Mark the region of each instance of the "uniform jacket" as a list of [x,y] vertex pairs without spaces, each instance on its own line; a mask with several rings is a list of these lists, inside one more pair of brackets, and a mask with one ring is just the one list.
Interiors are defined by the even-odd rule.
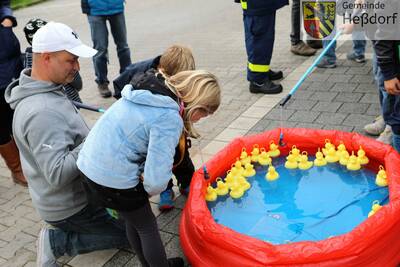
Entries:
[[[0,70],[0,90],[2,90],[0,93],[4,93],[4,90],[11,81],[15,78],[17,78],[22,70],[22,62],[21,58],[20,45],[18,40],[13,31],[12,27],[4,27],[0,24]],[[10,7],[10,0],[0,0],[0,23],[6,18],[12,19],[13,25],[14,28],[17,24],[17,22],[15,18],[12,14]]]
[[21,74],[18,85],[18,80],[8,86],[5,92],[5,99],[14,110],[13,129],[14,137],[20,152],[22,168],[29,184],[29,189],[32,200],[42,219],[49,221],[58,221],[70,217],[84,208],[88,204],[76,162],[81,145],[90,130],[75,107],[67,98],[62,90],[62,86],[49,82],[33,80],[30,76],[31,69],[25,69]]
[[[139,77],[130,84],[126,85],[122,91],[122,98],[115,102],[96,123],[87,138],[78,158],[78,168],[91,180],[100,185],[117,189],[123,189],[134,188],[139,182],[139,178],[142,173],[144,178],[143,185],[146,192],[150,195],[157,195],[166,188],[172,174],[175,150],[183,129],[183,121],[179,113],[179,106],[173,97],[157,93],[153,94],[150,90],[165,89],[164,82],[155,75],[149,72]],[[171,90],[165,90],[171,94]]]
[[243,14],[245,15],[256,16],[264,15],[275,12],[277,10],[283,7],[284,6],[289,4],[288,0],[242,0],[239,2],[241,2],[243,10]]
[[82,12],[85,14],[94,16],[111,15],[122,13],[124,10],[124,0],[81,0],[81,4]]

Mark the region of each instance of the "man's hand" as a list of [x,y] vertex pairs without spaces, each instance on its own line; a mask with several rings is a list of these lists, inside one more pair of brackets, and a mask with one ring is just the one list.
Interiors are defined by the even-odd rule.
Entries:
[[1,23],[2,26],[5,27],[12,27],[13,25],[12,19],[11,21],[9,18],[5,18]]
[[398,78],[393,78],[395,79],[384,81],[384,86],[387,93],[394,95],[400,95],[400,82]]

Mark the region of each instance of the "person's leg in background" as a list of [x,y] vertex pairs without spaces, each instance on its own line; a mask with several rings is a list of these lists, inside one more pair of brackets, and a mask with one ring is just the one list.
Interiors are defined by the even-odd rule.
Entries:
[[354,61],[358,63],[364,63],[365,61],[365,55],[366,41],[364,31],[354,31],[352,32],[353,46],[353,51],[347,54],[347,59],[350,60]]
[[[321,60],[319,64],[317,64],[317,67],[320,68],[335,68],[336,66],[336,59],[337,61],[336,54],[336,46],[337,42],[335,41],[332,46],[328,50],[325,55]],[[332,40],[325,39],[323,41],[322,39],[323,48],[325,49],[331,41]]]
[[384,79],[381,71],[377,63],[376,56],[374,52],[372,63],[375,82],[377,86],[379,97],[379,101],[381,109],[381,115],[372,123],[365,125],[364,129],[368,134],[373,135],[379,135],[377,140],[387,144],[391,144],[392,140],[392,134],[391,127],[385,123],[384,117],[389,115],[391,111],[390,104],[388,101],[388,94],[384,87]]
[[12,129],[13,111],[5,100],[4,97],[4,89],[0,90],[0,127],[0,153],[9,169],[10,169],[12,178],[14,182],[22,185],[27,187],[27,182],[23,174],[20,161],[19,151],[12,137]]
[[274,80],[282,78],[282,72],[273,72],[270,68],[270,64],[273,50],[275,30],[275,17],[276,11],[270,14],[259,16],[252,16],[244,15],[243,17],[245,33],[245,41],[248,60],[247,74],[247,78],[250,83],[249,89],[251,93],[276,94],[282,92],[282,86],[273,83],[272,80]]
[[300,0],[293,0],[292,2],[291,17],[291,32],[290,36],[291,42],[291,49],[290,49],[293,54],[305,56],[310,56],[315,54],[317,50],[312,48],[304,42],[301,38],[301,27]]
[[118,14],[110,16],[109,15],[109,19],[111,30],[115,44],[116,44],[120,67],[119,73],[122,73],[125,69],[125,68],[131,64],[131,56],[130,51],[127,40],[127,33],[124,12]]
[[107,77],[108,71],[107,67],[108,61],[108,31],[106,23],[108,17],[104,16],[94,16],[88,15],[88,19],[90,27],[91,32],[91,36],[93,43],[93,48],[99,51],[93,58],[94,69],[95,69],[96,81],[100,93],[103,98],[111,97],[111,92],[108,87],[109,81]]

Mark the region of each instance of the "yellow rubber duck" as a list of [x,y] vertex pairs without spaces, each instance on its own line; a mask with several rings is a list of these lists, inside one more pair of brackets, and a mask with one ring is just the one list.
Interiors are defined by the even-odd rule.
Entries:
[[215,201],[217,198],[217,193],[215,189],[209,184],[207,188],[206,195],[205,194],[205,199],[210,202],[213,201]]
[[361,167],[361,166],[358,160],[357,156],[354,155],[354,151],[353,151],[351,156],[349,157],[348,162],[346,166],[348,170],[350,170],[355,171],[360,169]]
[[[240,176],[243,175],[243,174],[239,172],[241,171],[235,168],[231,168],[230,172],[230,176],[231,176],[235,179]],[[244,171],[242,172],[244,173]]]
[[341,155],[339,161],[340,164],[344,166],[347,166],[348,162],[350,156],[347,150],[343,151],[342,150]]
[[244,169],[240,160],[238,158],[237,160],[232,167],[232,170],[234,167],[239,174],[243,174],[244,170]]
[[378,200],[375,200],[373,203],[372,208],[368,215],[368,217],[372,216],[383,207],[380,205]]
[[328,163],[333,163],[339,161],[339,157],[337,155],[335,148],[331,146],[330,148],[329,146],[329,148],[324,151],[326,151],[326,155],[325,158]]
[[383,166],[381,165],[380,164],[378,173],[377,173],[375,182],[378,186],[383,187],[387,186],[388,185],[387,176]]
[[229,193],[232,198],[237,199],[243,196],[244,192],[241,186],[240,185],[236,185],[238,186],[233,187],[230,192],[231,193]]
[[369,161],[368,157],[367,157],[365,152],[360,145],[360,149],[357,152],[358,159],[361,165],[364,165],[369,163]]
[[313,166],[313,162],[312,161],[308,161],[308,153],[305,151],[304,150],[301,154],[300,161],[298,164],[298,168],[302,170],[306,170],[312,167]]
[[314,165],[318,167],[320,166],[324,166],[328,163],[327,162],[325,159],[323,154],[320,150],[320,148],[318,148],[318,152],[316,152],[316,159],[314,161]]
[[251,162],[251,158],[246,151],[246,150],[243,146],[242,151],[240,156],[240,160],[242,164],[242,165],[246,165],[246,163],[250,163]]
[[232,183],[233,183],[235,179],[231,173],[230,169],[229,171],[228,169],[227,174],[224,180],[225,180],[225,184],[230,188]]
[[290,169],[294,169],[298,168],[297,156],[293,155],[292,152],[292,150],[286,158],[288,160],[285,163],[285,168]]
[[256,172],[252,164],[248,163],[245,165],[245,169],[243,173],[243,176],[248,177],[254,176],[256,173]]
[[325,147],[323,148],[322,149],[323,154],[326,156],[330,148],[333,148],[335,151],[335,146],[331,143],[329,139],[325,139]]
[[272,160],[268,153],[266,152],[265,148],[260,148],[261,152],[259,156],[258,161],[260,165],[270,165],[272,162]]
[[268,169],[268,171],[266,175],[266,179],[269,181],[273,181],[278,179],[279,178],[279,174],[278,173],[275,169],[275,167],[271,166]]
[[239,178],[238,181],[239,185],[242,187],[243,191],[244,191],[248,190],[251,186],[251,185],[243,176]]
[[258,160],[260,152],[259,146],[260,145],[257,144],[253,145],[253,149],[251,153],[251,162],[256,162],[254,163],[258,162]]
[[268,151],[270,157],[278,157],[280,155],[280,151],[278,147],[279,146],[275,144],[274,141],[271,141],[270,144],[269,148],[270,147],[269,153]]
[[347,155],[348,154],[347,150],[343,142],[341,141],[337,148],[337,151],[336,152],[339,158],[341,158],[342,154],[342,153],[346,153],[347,151]]
[[228,186],[224,183],[220,177],[219,177],[216,179],[217,183],[217,188],[215,189],[217,194],[217,195],[222,196],[226,195],[227,193],[228,195],[229,190]]
[[291,154],[295,157],[295,160],[299,161],[300,159],[300,155],[301,157],[300,152],[300,150],[295,146],[297,145],[293,145],[291,150]]

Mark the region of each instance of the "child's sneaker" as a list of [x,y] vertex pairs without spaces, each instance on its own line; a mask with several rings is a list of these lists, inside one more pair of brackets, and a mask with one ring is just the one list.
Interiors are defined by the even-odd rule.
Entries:
[[379,136],[376,140],[386,144],[392,144],[392,139],[393,135],[392,133],[391,126],[388,125],[387,124],[385,129]]
[[364,130],[367,134],[377,136],[381,134],[385,129],[386,124],[382,116],[380,116],[376,118],[372,123],[365,125]]
[[367,60],[365,60],[365,56],[363,55],[357,55],[353,52],[348,54],[347,55],[347,59],[353,61],[357,62],[358,63],[363,63]]
[[187,197],[189,195],[190,187],[190,186],[185,187],[187,188],[181,188],[180,186],[179,190],[182,196],[183,195]]
[[45,228],[42,228],[39,234],[39,236],[37,242],[37,266],[40,267],[58,267],[61,266],[57,264],[56,259],[52,251],[50,244],[49,229]]
[[336,68],[336,63],[334,62],[329,61],[327,58],[322,58],[322,60],[317,65],[318,68]]
[[173,204],[174,195],[175,195],[173,190],[171,189],[166,189],[166,190],[160,193],[160,201],[158,206],[160,211],[166,211],[174,208],[174,202]]

